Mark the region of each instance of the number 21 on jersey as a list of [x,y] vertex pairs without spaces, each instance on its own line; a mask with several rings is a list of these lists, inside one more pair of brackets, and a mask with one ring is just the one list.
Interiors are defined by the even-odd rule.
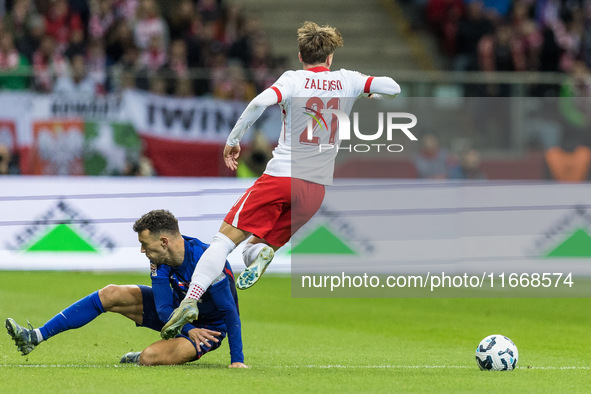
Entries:
[[[304,108],[306,115],[310,116],[307,125],[301,133],[299,140],[301,144],[308,145],[320,145],[320,143],[325,143],[334,144],[337,130],[338,130],[338,120],[336,115],[326,116],[320,112],[324,109],[331,109],[340,110],[340,99],[337,97],[330,98],[326,103],[319,97],[313,97],[308,100]],[[318,135],[322,130],[329,131],[329,138],[328,142],[321,141]]]

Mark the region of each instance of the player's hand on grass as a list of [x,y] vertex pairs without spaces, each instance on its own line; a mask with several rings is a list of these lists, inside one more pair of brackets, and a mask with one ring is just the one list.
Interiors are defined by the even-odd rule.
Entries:
[[224,162],[228,168],[235,171],[237,169],[238,163],[237,159],[238,159],[241,149],[239,145],[233,147],[228,145],[225,145],[223,153]]
[[234,362],[227,367],[230,368],[251,368],[243,363],[239,362]]
[[198,350],[201,350],[201,346],[211,347],[211,342],[219,342],[218,336],[222,335],[220,332],[207,329],[203,328],[193,328],[188,333],[190,338],[197,344]]

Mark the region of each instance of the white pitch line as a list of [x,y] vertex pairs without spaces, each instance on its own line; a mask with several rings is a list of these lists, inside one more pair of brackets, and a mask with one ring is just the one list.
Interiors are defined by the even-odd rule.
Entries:
[[[274,368],[329,369],[477,369],[477,366],[455,365],[332,365],[327,365],[272,365],[253,365],[254,368]],[[0,364],[0,368],[22,367],[25,368],[118,368],[122,366],[117,364],[111,365],[99,365],[85,364],[81,365],[69,364]],[[565,366],[561,367],[551,366],[529,366],[527,367],[519,367],[516,369],[525,370],[531,369],[536,370],[591,370],[590,366]],[[193,364],[197,366],[198,364]]]
[[113,367],[117,368],[121,365],[94,365],[86,364],[82,365],[68,364],[1,364],[0,368],[21,367],[26,368],[108,368]]
[[406,366],[402,365],[339,365],[306,365],[302,366],[294,365],[287,365],[283,366],[266,366],[264,367],[285,368],[299,368],[322,369],[388,369],[414,369],[449,368],[474,368],[470,366],[443,366],[445,365],[438,366],[434,365],[432,366],[422,365],[418,365],[414,366],[410,365]]
[[[287,365],[283,366],[265,366],[263,367],[286,368],[304,368],[327,369],[335,368],[333,369],[447,369],[445,368],[454,369],[472,369],[477,368],[477,366],[455,365],[359,365],[355,366],[337,365],[312,365],[302,366],[292,365],[294,366]],[[562,367],[550,366],[529,366],[527,367],[517,367],[517,369],[527,369],[550,370],[591,370],[591,367],[583,366],[566,366]]]

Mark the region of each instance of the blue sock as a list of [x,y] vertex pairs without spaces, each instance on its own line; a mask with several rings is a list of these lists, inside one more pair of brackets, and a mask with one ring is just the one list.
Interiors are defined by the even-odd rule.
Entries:
[[55,335],[64,331],[81,327],[93,320],[98,316],[105,311],[101,302],[97,291],[74,303],[55,316],[39,329],[44,341]]

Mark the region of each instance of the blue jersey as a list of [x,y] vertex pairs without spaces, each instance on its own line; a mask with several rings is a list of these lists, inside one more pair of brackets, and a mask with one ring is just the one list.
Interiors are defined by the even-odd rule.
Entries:
[[[203,295],[198,305],[199,311],[198,320],[192,324],[188,323],[183,328],[181,332],[185,335],[197,325],[201,328],[205,325],[223,333],[227,333],[232,363],[237,362],[244,362],[244,357],[242,351],[241,326],[238,308],[238,301],[234,281],[233,273],[228,262],[226,261],[224,272],[207,290]],[[153,294],[158,316],[162,322],[167,322],[171,314],[184,298],[188,289],[195,267],[208,245],[195,238],[184,236],[185,255],[182,265],[176,268],[163,264],[157,266],[151,262],[151,274]]]

